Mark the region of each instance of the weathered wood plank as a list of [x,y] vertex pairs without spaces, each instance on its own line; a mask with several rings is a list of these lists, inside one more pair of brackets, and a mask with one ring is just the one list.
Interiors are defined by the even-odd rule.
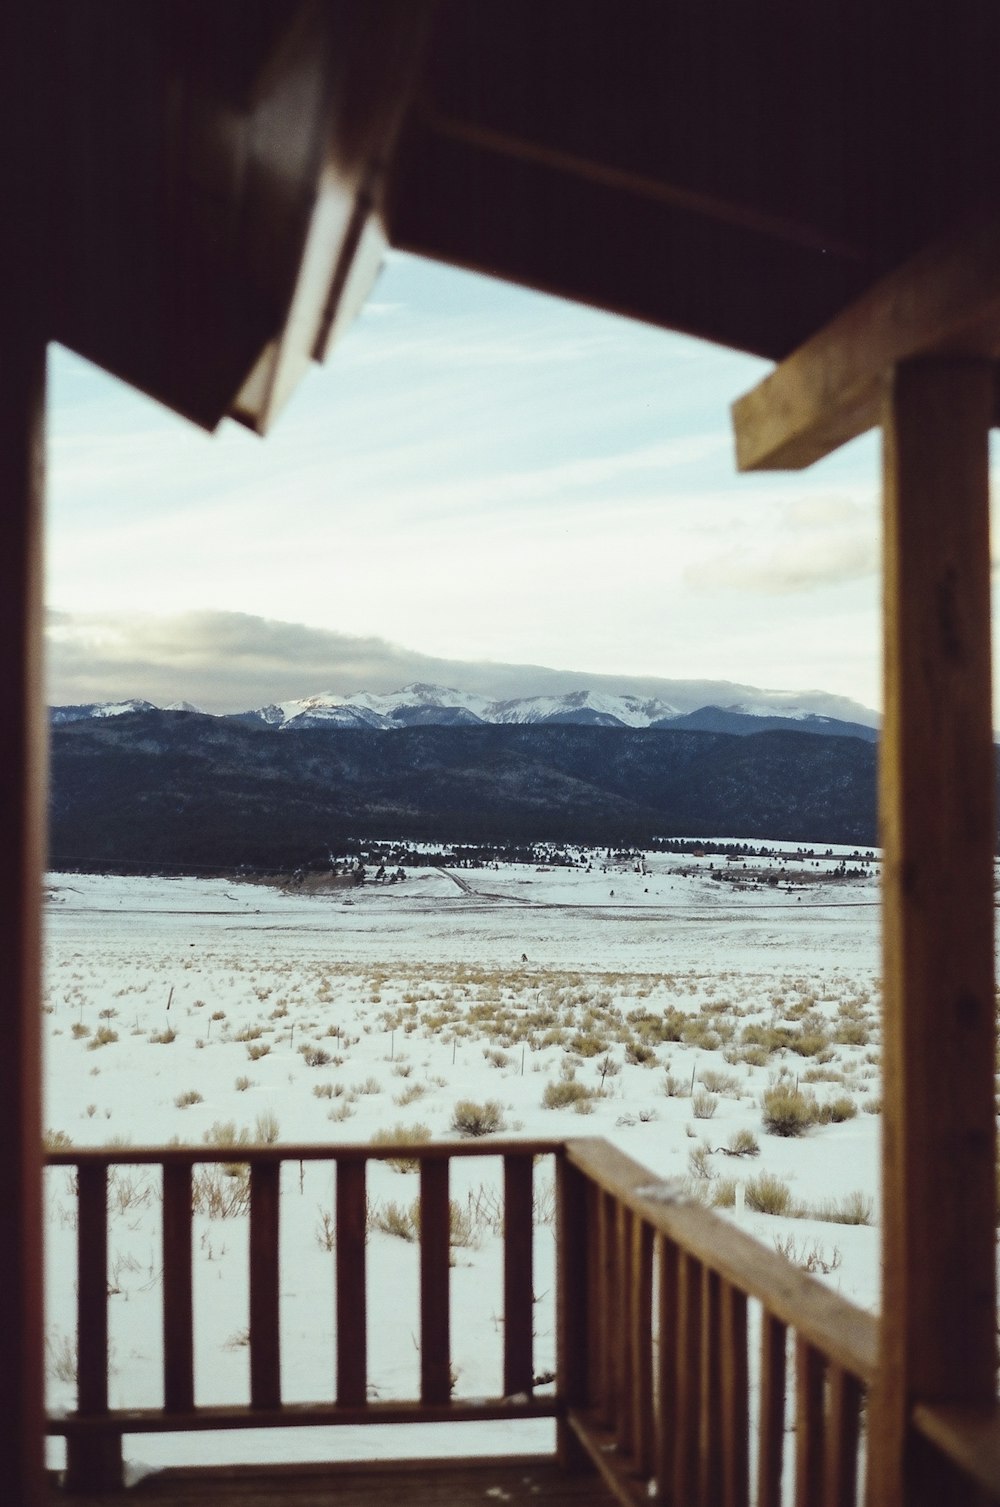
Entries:
[[421,1401],[426,1404],[441,1404],[449,1401],[452,1385],[450,1362],[450,1295],[449,1272],[450,1232],[449,1170],[447,1161],[427,1161],[422,1164],[420,1174],[421,1374]]
[[781,1507],[785,1421],[787,1328],[779,1319],[765,1310],[762,1315],[757,1490],[757,1507]]
[[[243,1466],[171,1468],[148,1476],[129,1488],[126,1501],[139,1507],[154,1503],[159,1507],[285,1507],[329,1507],[332,1502],[356,1507],[385,1507],[386,1502],[403,1501],[410,1507],[479,1507],[495,1498],[516,1507],[536,1507],[541,1500],[553,1507],[608,1507],[607,1487],[594,1475],[565,1476],[548,1457],[516,1456],[485,1460],[438,1460],[256,1467]],[[74,1498],[75,1507],[107,1507],[109,1496],[85,1494]],[[44,1500],[53,1507],[66,1501],[54,1483]]]
[[78,1316],[77,1390],[79,1412],[92,1415],[106,1412],[108,1407],[107,1371],[108,1367],[107,1190],[107,1170],[99,1165],[80,1168],[78,1176],[77,1272]]
[[822,1500],[824,1451],[824,1358],[807,1342],[797,1338],[795,1349],[795,1397],[796,1415],[795,1438],[795,1507],[813,1507]]
[[349,1162],[338,1167],[336,1179],[336,1393],[338,1404],[353,1406],[364,1405],[367,1396],[366,1181],[366,1168],[364,1162]]
[[533,1386],[533,1234],[534,1222],[533,1199],[533,1161],[531,1157],[507,1156],[504,1162],[504,1395],[530,1394]]
[[[557,1388],[567,1408],[583,1408],[591,1402],[591,1368],[594,1346],[595,1309],[590,1297],[595,1253],[592,1221],[588,1219],[590,1188],[581,1174],[560,1156],[556,1161],[557,1230]],[[561,1415],[557,1427],[557,1457],[564,1470],[580,1468],[581,1454],[576,1436]]]
[[660,1496],[666,1499],[674,1478],[677,1431],[677,1377],[680,1365],[678,1304],[679,1256],[677,1245],[662,1235],[657,1235],[656,1242],[658,1262],[658,1337],[656,1391],[655,1472]]
[[598,1248],[598,1282],[596,1295],[598,1320],[600,1377],[597,1396],[602,1418],[608,1427],[614,1427],[617,1416],[617,1379],[615,1358],[616,1332],[618,1320],[618,1293],[615,1278],[614,1254],[615,1244],[615,1203],[609,1194],[598,1188],[596,1195],[596,1224]]
[[724,1434],[721,1352],[721,1280],[716,1272],[703,1267],[701,1301],[701,1378],[699,1446],[699,1503],[709,1504],[720,1502],[722,1497]]
[[192,1271],[192,1169],[182,1164],[163,1168],[163,1204],[162,1227],[163,1271],[164,1403],[168,1412],[191,1410],[194,1405],[193,1296]]
[[634,1407],[633,1378],[633,1334],[631,1315],[633,1299],[632,1234],[633,1214],[622,1205],[616,1205],[614,1211],[614,1288],[617,1298],[617,1319],[613,1333],[617,1406],[616,1416],[618,1448],[626,1455],[632,1448]]
[[329,1400],[284,1404],[272,1409],[240,1405],[197,1407],[189,1413],[166,1413],[162,1408],[116,1409],[97,1416],[59,1415],[48,1418],[45,1429],[49,1435],[78,1441],[108,1431],[109,1426],[118,1433],[200,1432],[205,1431],[398,1423],[446,1423],[555,1417],[560,1407],[554,1398],[535,1397],[519,1404],[505,1398],[425,1404],[415,1400],[372,1402],[355,1407],[340,1405]]
[[825,1480],[824,1507],[854,1507],[857,1499],[858,1455],[862,1393],[859,1383],[838,1367],[831,1367],[829,1375],[829,1401],[825,1455]]
[[876,1320],[774,1252],[709,1210],[676,1199],[670,1184],[659,1183],[644,1166],[602,1140],[580,1138],[566,1142],[566,1157],[593,1181],[642,1215],[653,1227],[746,1294],[762,1301],[771,1312],[809,1339],[823,1353],[866,1382],[873,1376],[876,1363]]
[[677,1365],[675,1376],[676,1402],[675,1408],[676,1438],[674,1453],[674,1498],[679,1504],[700,1501],[699,1485],[702,1378],[702,1294],[703,1266],[693,1255],[682,1249],[679,1253],[677,1322],[678,1326]]
[[278,1408],[281,1400],[279,1303],[279,1233],[280,1163],[254,1163],[250,1170],[249,1293],[250,1378],[252,1408],[260,1410]]
[[653,1233],[648,1224],[637,1216],[633,1216],[630,1261],[632,1270],[630,1314],[632,1378],[630,1388],[633,1398],[632,1421],[632,1436],[629,1445],[636,1475],[643,1479],[651,1477],[655,1471],[654,1446],[654,1394],[652,1345],[653,1323]]
[[723,1494],[724,1507],[747,1507],[749,1499],[749,1377],[747,1321],[747,1301],[745,1295],[726,1282],[722,1289],[721,1314],[721,1383]]
[[932,355],[991,358],[1000,354],[1000,218],[992,216],[927,248],[862,295],[732,407],[739,470],[804,468],[881,420],[884,382],[890,369],[913,358]]
[[1000,1408],[995,1404],[977,1407],[919,1404],[914,1411],[914,1424],[924,1438],[994,1498],[1000,1497]]
[[77,1262],[78,1322],[77,1379],[78,1411],[98,1424],[88,1436],[69,1440],[67,1447],[67,1482],[71,1489],[116,1489],[122,1482],[121,1434],[108,1420],[108,1391],[107,1168],[91,1165],[78,1173],[78,1258]]
[[931,1503],[932,1482],[909,1421],[914,1403],[992,1404],[995,1393],[995,1253],[994,754],[992,738],[988,435],[993,413],[994,372],[991,362],[938,360],[908,363],[895,371],[884,408],[885,710],[880,768],[883,863],[883,1291],[879,1388],[873,1393],[869,1440],[870,1496],[885,1507]]
[[2,301],[3,354],[0,363],[0,495],[3,499],[3,543],[0,552],[0,598],[3,626],[0,653],[0,831],[3,835],[3,862],[0,866],[0,946],[4,962],[0,985],[0,1132],[5,1153],[0,1160],[0,1268],[0,1328],[3,1362],[0,1366],[0,1448],[6,1493],[30,1507],[41,1500],[44,1367],[41,1165],[41,912],[45,840],[48,731],[43,688],[43,531],[44,517],[46,345],[51,297],[43,283],[52,263],[34,239],[45,233],[46,217],[38,214],[40,175],[44,176],[48,145],[41,127],[50,107],[42,78],[49,51],[48,12],[40,7],[19,7],[6,11],[6,56],[18,62],[6,70],[2,110],[8,140],[15,134],[31,148],[6,154],[4,173],[4,273]]
[[443,1140],[414,1145],[410,1143],[347,1143],[335,1146],[316,1143],[288,1143],[254,1146],[207,1147],[203,1145],[81,1148],[47,1151],[45,1157],[46,1165],[79,1166],[89,1163],[111,1165],[121,1164],[134,1165],[153,1163],[158,1165],[230,1162],[281,1163],[288,1161],[319,1161],[336,1162],[405,1159],[424,1161],[449,1160],[454,1157],[504,1156],[510,1153],[535,1156],[553,1155],[561,1151],[563,1142],[553,1138],[517,1139],[491,1137],[488,1150],[477,1140]]

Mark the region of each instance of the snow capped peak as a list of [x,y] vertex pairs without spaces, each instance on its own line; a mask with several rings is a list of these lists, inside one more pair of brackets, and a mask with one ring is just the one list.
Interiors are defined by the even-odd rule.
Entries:
[[[663,681],[665,694],[645,695],[585,687],[561,693],[500,698],[417,681],[391,692],[360,692],[344,694],[329,690],[236,714],[242,718],[278,728],[312,729],[326,727],[383,730],[432,725],[467,726],[482,724],[570,724],[631,728],[668,727],[673,721],[708,712],[745,718],[794,720],[808,725],[830,720],[878,727],[877,714],[847,698],[818,691],[797,692],[763,689],[717,681]],[[152,702],[137,700],[53,708],[53,723],[154,710]],[[165,710],[194,712],[200,709],[188,702],[175,702]]]

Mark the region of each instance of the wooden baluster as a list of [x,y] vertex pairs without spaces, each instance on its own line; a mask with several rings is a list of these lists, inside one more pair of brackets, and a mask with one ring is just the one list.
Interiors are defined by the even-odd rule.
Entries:
[[627,1455],[631,1450],[633,1439],[634,1396],[633,1391],[633,1336],[631,1320],[634,1277],[632,1266],[632,1231],[635,1216],[622,1204],[618,1203],[615,1210],[614,1235],[615,1290],[618,1296],[617,1307],[617,1321],[614,1336],[615,1379],[617,1403],[617,1438],[619,1450]]
[[676,1353],[677,1367],[675,1374],[676,1398],[676,1437],[674,1461],[674,1498],[680,1507],[687,1507],[698,1500],[701,1408],[702,1263],[682,1249],[679,1253],[678,1285],[678,1340]]
[[821,1499],[823,1483],[824,1406],[824,1356],[807,1342],[797,1335],[795,1353],[796,1438],[795,1451],[795,1507],[814,1507]]
[[[85,1163],[78,1167],[78,1412],[86,1417],[108,1413],[107,1167],[102,1163]],[[111,1432],[70,1439],[67,1445],[67,1487],[71,1490],[114,1489],[122,1485],[121,1433]]]
[[[559,1399],[567,1410],[582,1408],[591,1400],[591,1364],[593,1355],[596,1312],[591,1286],[595,1267],[594,1222],[588,1218],[593,1187],[563,1154],[556,1161],[557,1221],[557,1385]],[[557,1456],[562,1470],[580,1470],[586,1459],[563,1414],[557,1419]]]
[[597,1190],[597,1225],[599,1281],[597,1298],[599,1305],[598,1311],[601,1334],[599,1400],[601,1420],[606,1427],[613,1429],[617,1415],[617,1382],[615,1364],[616,1335],[618,1326],[618,1296],[615,1263],[615,1203],[610,1194]]
[[587,1371],[587,1400],[590,1405],[596,1405],[599,1415],[603,1416],[607,1319],[603,1264],[603,1249],[601,1215],[604,1201],[603,1196],[594,1183],[585,1179],[586,1195],[586,1304],[588,1341],[586,1361]]
[[451,1394],[449,1254],[450,1242],[449,1166],[446,1159],[421,1162],[420,1220],[421,1324],[421,1400],[426,1404],[448,1403]]
[[677,1426],[677,1380],[680,1364],[678,1306],[679,1256],[677,1245],[663,1235],[657,1237],[659,1294],[656,1416],[655,1467],[659,1499],[670,1500],[675,1469]]
[[705,1507],[712,1507],[721,1501],[723,1473],[724,1435],[722,1396],[721,1331],[721,1280],[718,1274],[706,1267],[702,1274],[701,1368],[699,1451],[699,1502]]
[[654,1473],[653,1426],[652,1327],[652,1281],[653,1231],[645,1222],[636,1215],[632,1221],[632,1238],[631,1261],[632,1270],[630,1315],[632,1374],[631,1390],[633,1398],[631,1451],[634,1457],[634,1470],[639,1477],[646,1480]]
[[747,1319],[747,1298],[743,1291],[726,1282],[722,1286],[721,1334],[722,1443],[723,1447],[723,1500],[726,1507],[747,1507],[749,1496],[749,1397]]
[[273,1409],[281,1406],[279,1300],[279,1233],[280,1163],[276,1161],[252,1162],[250,1172],[250,1293],[249,1310],[251,1406],[256,1409]]
[[366,1165],[364,1161],[344,1161],[337,1164],[336,1183],[336,1395],[338,1404],[346,1406],[363,1406],[367,1400],[366,1192]]
[[786,1363],[787,1331],[785,1325],[766,1310],[762,1315],[759,1430],[757,1507],[781,1507],[786,1387]]
[[829,1367],[829,1411],[825,1455],[825,1507],[854,1507],[857,1497],[858,1452],[862,1390],[856,1378],[838,1366]]
[[504,1157],[504,1395],[530,1394],[533,1386],[533,1160],[530,1155]]
[[164,1406],[167,1412],[188,1411],[194,1407],[193,1305],[192,1290],[192,1168],[188,1164],[169,1163],[163,1166],[163,1206],[162,1229],[163,1269],[164,1398]]

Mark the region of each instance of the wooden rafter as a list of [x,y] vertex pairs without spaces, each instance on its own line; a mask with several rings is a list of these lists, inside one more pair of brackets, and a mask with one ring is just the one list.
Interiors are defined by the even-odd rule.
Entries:
[[802,469],[880,422],[886,373],[903,361],[926,355],[994,358],[1000,354],[1000,215],[993,215],[925,249],[862,295],[732,407],[739,470]]

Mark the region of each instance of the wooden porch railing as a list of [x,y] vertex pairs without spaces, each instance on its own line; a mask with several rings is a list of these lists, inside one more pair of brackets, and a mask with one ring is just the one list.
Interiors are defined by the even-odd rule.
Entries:
[[[798,1507],[843,1507],[858,1502],[863,1404],[876,1365],[876,1321],[719,1216],[679,1198],[641,1166],[601,1140],[480,1142],[397,1146],[128,1148],[50,1153],[48,1164],[76,1167],[78,1195],[78,1405],[75,1413],[48,1418],[48,1432],[67,1437],[69,1489],[102,1489],[119,1483],[124,1433],[318,1425],[556,1417],[559,1458],[568,1469],[591,1459],[621,1502],[638,1504],[653,1497],[684,1507],[780,1507],[785,1472],[792,1473]],[[198,1406],[195,1401],[192,1283],[192,1168],[205,1163],[239,1163],[250,1167],[250,1405]],[[108,1170],[116,1164],[158,1164],[163,1178],[163,1407],[121,1409],[108,1407]],[[281,1164],[302,1161],[335,1163],[335,1347],[330,1398],[308,1403],[281,1401],[278,1255]],[[453,1158],[501,1156],[504,1170],[503,1396],[473,1401],[452,1398],[449,1290],[449,1167]],[[420,1396],[409,1401],[367,1400],[366,1163],[403,1156],[420,1163]],[[557,1172],[557,1375],[554,1398],[533,1394],[533,1167],[537,1155],[555,1155]],[[794,1426],[794,1452],[785,1448]]]

